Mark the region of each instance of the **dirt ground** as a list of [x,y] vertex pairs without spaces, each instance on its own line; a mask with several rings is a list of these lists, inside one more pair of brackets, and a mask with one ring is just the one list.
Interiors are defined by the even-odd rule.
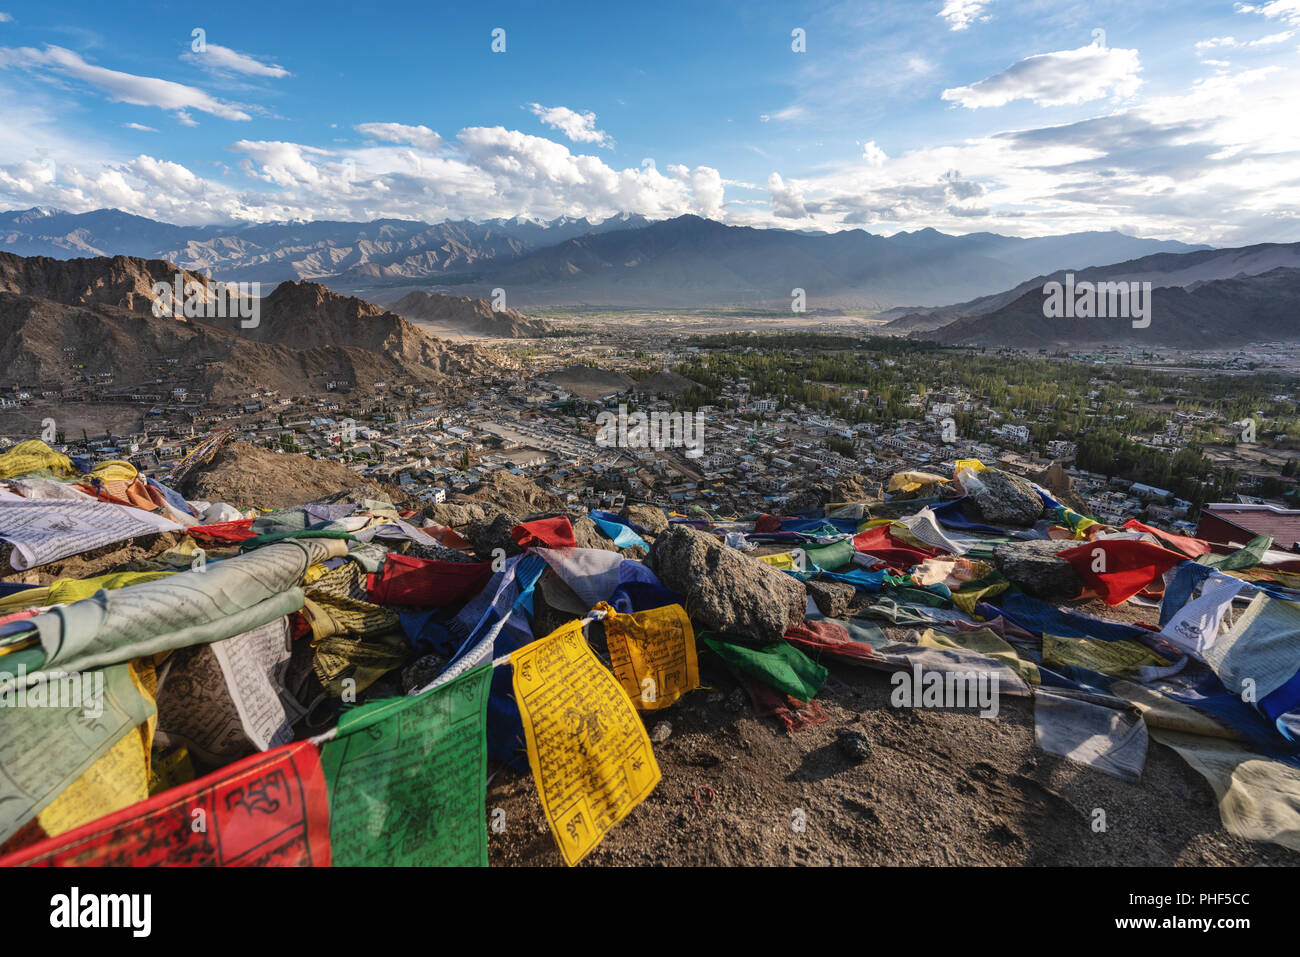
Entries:
[[[1141,781],[1131,784],[1036,749],[1032,699],[1002,696],[999,716],[984,719],[975,712],[892,708],[888,672],[827,662],[831,676],[818,698],[830,720],[790,734],[773,718],[755,718],[747,696],[716,658],[701,657],[701,688],[667,709],[645,717],[648,730],[669,721],[672,735],[654,748],[663,778],[652,794],[629,814],[582,863],[592,866],[915,865],[1300,865],[1300,853],[1231,836],[1222,828],[1211,787],[1170,749],[1151,740]],[[562,865],[530,776],[502,766],[488,787],[487,808],[505,810],[504,831],[490,834],[490,865]],[[872,754],[859,765],[840,752],[835,734],[846,727],[867,734]],[[716,793],[711,806],[700,806],[695,789],[706,786]],[[1105,811],[1106,831],[1093,831],[1094,809]]]

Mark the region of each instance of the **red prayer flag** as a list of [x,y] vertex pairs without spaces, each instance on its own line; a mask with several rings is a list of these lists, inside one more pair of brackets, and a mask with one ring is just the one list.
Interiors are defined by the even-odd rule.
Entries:
[[189,535],[198,539],[205,539],[218,542],[237,543],[242,542],[257,535],[252,529],[253,519],[242,519],[229,522],[191,526],[186,530]]
[[325,866],[331,865],[328,793],[316,745],[298,742],[249,757],[194,782],[171,789],[115,813],[24,848],[0,860],[0,866]]
[[381,573],[367,576],[368,600],[376,604],[433,608],[451,605],[477,594],[485,587],[493,574],[491,562],[460,562],[418,558],[391,552],[386,555]]
[[927,548],[913,545],[896,538],[891,534],[889,525],[880,525],[861,532],[854,537],[853,542],[856,550],[876,557],[898,569],[906,569],[921,563],[930,558],[946,554],[943,549]]
[[1181,552],[1190,557],[1195,558],[1205,554],[1210,554],[1213,550],[1208,542],[1192,537],[1179,535],[1146,525],[1135,519],[1130,519],[1122,526],[1126,530],[1135,530],[1151,534],[1157,538],[1169,549]]
[[513,540],[522,548],[540,544],[550,548],[569,548],[576,547],[576,540],[572,524],[566,516],[558,516],[553,518],[541,519],[516,525],[511,532]]
[[1078,572],[1086,587],[1093,589],[1107,604],[1115,606],[1140,592],[1171,568],[1189,559],[1181,554],[1143,541],[1098,539],[1057,553],[1057,557],[1070,563]]

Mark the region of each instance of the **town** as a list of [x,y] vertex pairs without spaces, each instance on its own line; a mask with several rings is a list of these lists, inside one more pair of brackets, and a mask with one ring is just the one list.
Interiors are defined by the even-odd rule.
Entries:
[[[735,516],[788,507],[807,485],[853,476],[883,488],[890,475],[910,467],[950,475],[957,460],[975,458],[1039,481],[1056,468],[1090,515],[1113,525],[1133,514],[1172,530],[1191,532],[1207,501],[1293,509],[1300,445],[1295,434],[1294,347],[1261,348],[1249,354],[1212,357],[1115,352],[1049,356],[948,349],[902,340],[818,333],[602,334],[585,323],[565,335],[490,343],[527,375],[469,377],[448,383],[315,381],[301,394],[254,390],[239,404],[218,406],[191,385],[206,361],[166,360],[153,383],[118,386],[111,371],[88,372],[70,348],[66,359],[73,385],[0,383],[0,401],[7,409],[2,432],[12,441],[36,436],[95,457],[128,457],[146,472],[165,473],[212,435],[341,463],[366,478],[399,485],[409,497],[434,505],[500,469],[524,477],[574,507],[613,508],[637,501]],[[632,413],[696,412],[704,433],[697,449],[602,439],[601,427],[619,408]],[[83,427],[99,410],[121,425],[108,430]]]

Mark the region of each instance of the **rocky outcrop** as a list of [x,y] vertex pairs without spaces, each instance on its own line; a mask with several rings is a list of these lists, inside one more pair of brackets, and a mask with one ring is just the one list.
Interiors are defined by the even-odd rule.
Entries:
[[662,509],[653,506],[641,505],[632,505],[624,507],[619,514],[642,529],[651,536],[657,535],[669,527],[669,523],[667,517]]
[[673,525],[657,536],[646,562],[665,586],[683,597],[690,618],[707,628],[768,643],[779,640],[789,628],[803,622],[807,603],[807,593],[802,583],[770,566],[724,546],[712,536],[684,525]]
[[433,323],[467,335],[502,338],[534,337],[545,335],[554,329],[551,324],[543,320],[527,316],[511,308],[494,310],[491,304],[485,299],[434,294],[416,290],[391,305],[391,311],[411,321]]

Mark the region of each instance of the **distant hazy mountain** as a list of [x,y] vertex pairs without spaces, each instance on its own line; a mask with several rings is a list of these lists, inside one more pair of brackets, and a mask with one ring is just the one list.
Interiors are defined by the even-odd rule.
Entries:
[[[1257,275],[1279,267],[1300,268],[1300,243],[1287,244],[1262,244],[1236,248],[1200,250],[1186,253],[1162,253],[1100,266],[1088,266],[1081,260],[1071,269],[1077,281],[1150,281],[1156,288],[1172,286],[1190,287],[1208,281]],[[962,318],[993,313],[1031,291],[1041,292],[1045,282],[1063,282],[1067,269],[1059,269],[1046,275],[1040,275],[1000,292],[951,305],[936,307],[896,307],[880,314],[878,318],[889,320],[886,328],[897,333],[936,329]]]
[[467,221],[434,224],[390,219],[363,223],[328,221],[275,223],[234,227],[183,227],[162,223],[112,209],[75,214],[40,207],[29,210],[0,213],[0,248],[24,256],[72,257],[125,255],[169,260],[187,269],[200,270],[217,280],[274,283],[293,279],[332,280],[336,287],[377,286],[473,272],[487,265],[512,261],[533,249],[590,232],[642,226],[649,222],[640,216],[615,217],[601,223],[566,217],[547,222],[523,219],[495,220],[479,224]]
[[439,328],[431,330],[436,336],[455,332],[471,336],[510,338],[542,336],[551,331],[552,325],[543,320],[529,317],[511,308],[494,311],[487,300],[414,291],[387,306],[395,313],[414,322],[431,324]]
[[58,257],[123,254],[164,259],[224,281],[312,280],[355,291],[435,285],[480,296],[507,287],[512,303],[670,308],[744,306],[789,309],[794,288],[804,289],[808,309],[880,310],[903,303],[931,305],[995,293],[1038,273],[1165,252],[1185,252],[1199,247],[1102,231],[1026,239],[986,233],[952,236],[928,229],[886,237],[858,230],[833,233],[729,226],[692,215],[653,223],[639,216],[618,216],[599,223],[567,217],[547,222],[519,219],[431,224],[409,221],[279,223],[236,227],[178,227],[107,209],[83,214],[36,209],[0,214],[0,247],[20,254]]
[[1052,348],[1094,344],[1140,343],[1159,349],[1232,347],[1260,341],[1300,341],[1300,244],[1270,244],[1178,254],[1161,254],[1102,267],[1082,268],[1073,272],[1073,284],[1151,282],[1151,323],[1145,328],[1134,328],[1130,320],[1119,318],[1051,318],[1044,315],[1045,285],[1050,282],[1065,283],[1065,270],[1037,277],[1005,292],[938,309],[907,312],[889,323],[886,329],[948,344]]
[[584,235],[524,255],[516,261],[493,267],[470,290],[481,294],[491,287],[507,288],[516,304],[671,307],[753,305],[789,309],[794,288],[804,289],[808,308],[885,308],[901,302],[927,301],[935,303],[997,291],[1038,272],[1079,262],[1113,262],[1112,255],[1196,249],[1181,243],[1137,239],[1117,233],[1087,233],[1037,239],[1018,239],[983,233],[952,237],[931,229],[885,237],[858,230],[824,234],[730,226],[694,216],[684,216],[639,228]]

